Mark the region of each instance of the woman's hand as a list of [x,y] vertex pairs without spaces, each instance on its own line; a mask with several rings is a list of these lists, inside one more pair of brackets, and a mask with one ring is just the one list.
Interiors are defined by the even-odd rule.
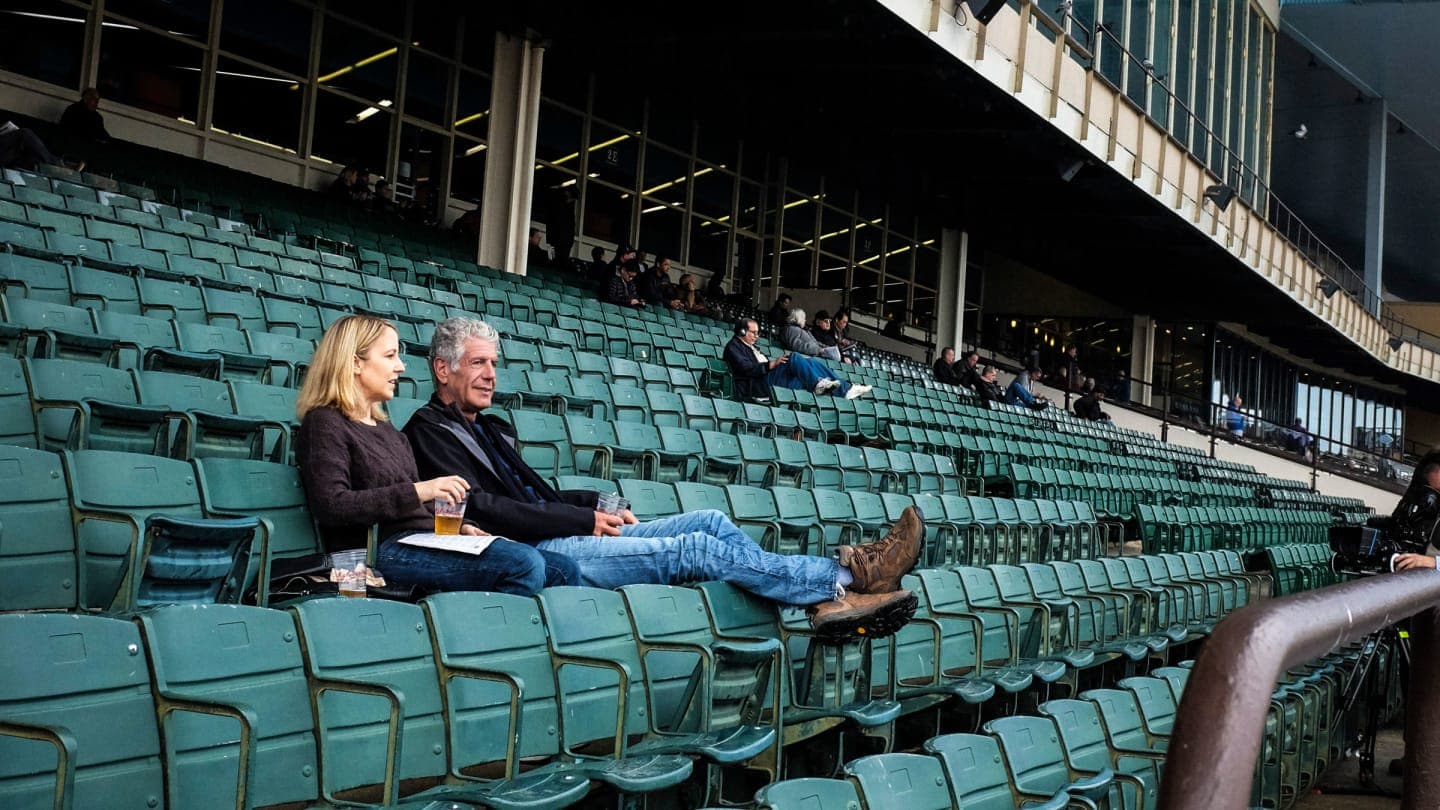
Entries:
[[419,500],[423,503],[438,499],[456,503],[464,501],[470,488],[468,482],[462,476],[450,475],[415,483],[415,489]]

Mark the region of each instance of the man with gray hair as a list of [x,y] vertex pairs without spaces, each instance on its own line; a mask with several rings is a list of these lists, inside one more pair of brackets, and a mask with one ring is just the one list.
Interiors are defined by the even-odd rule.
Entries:
[[481,413],[491,405],[496,384],[499,335],[487,323],[454,317],[439,324],[433,337],[430,357],[436,392],[405,426],[422,477],[436,470],[464,477],[470,484],[465,516],[486,531],[535,546],[538,551],[567,555],[579,565],[583,585],[613,589],[628,584],[671,584],[720,579],[755,594],[788,604],[810,606],[811,622],[819,634],[833,638],[888,636],[908,621],[917,607],[916,596],[899,588],[900,578],[914,567],[923,543],[923,521],[918,511],[909,507],[883,540],[840,548],[836,559],[765,552],[719,510],[703,510],[641,523],[627,510],[617,515],[598,509],[598,492],[553,489],[517,452],[514,429],[499,417]]
[[781,343],[785,349],[795,353],[813,357],[821,357],[839,363],[842,359],[838,346],[823,346],[811,332],[806,329],[806,310],[796,307],[791,309],[786,325],[781,335]]

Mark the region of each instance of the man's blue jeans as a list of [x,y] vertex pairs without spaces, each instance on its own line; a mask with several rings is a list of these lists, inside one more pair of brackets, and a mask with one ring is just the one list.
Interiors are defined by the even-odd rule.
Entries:
[[765,551],[718,510],[702,510],[624,527],[620,537],[575,536],[545,540],[535,545],[538,550],[563,554],[579,564],[583,585],[611,589],[630,584],[678,584],[719,579],[768,599],[791,605],[809,605],[836,598],[840,567],[834,559],[797,555],[779,555]]
[[832,371],[822,362],[814,358],[792,353],[786,363],[779,364],[767,374],[767,380],[772,387],[784,387],[813,392],[817,383],[824,378],[840,380],[840,386],[830,391],[833,395],[842,396],[848,392],[851,384]]
[[377,551],[376,568],[388,581],[401,585],[417,587],[427,592],[450,591],[490,591],[527,596],[533,595],[543,587],[581,584],[580,569],[576,562],[557,554],[505,539],[497,539],[482,555],[476,556],[463,553],[404,545],[397,541],[407,533],[402,533],[383,540]]

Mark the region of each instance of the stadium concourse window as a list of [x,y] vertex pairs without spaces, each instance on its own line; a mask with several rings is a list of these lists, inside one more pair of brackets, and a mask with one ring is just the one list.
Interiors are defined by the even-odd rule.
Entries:
[[388,99],[374,104],[345,97],[322,89],[316,93],[316,108],[311,155],[338,166],[354,165],[370,171],[374,175],[384,175],[390,134],[391,122]]
[[670,204],[646,198],[642,200],[641,215],[638,246],[653,258],[658,255],[671,256],[681,256],[682,239],[685,217],[683,207],[677,204]]
[[586,185],[581,229],[582,235],[619,245],[630,242],[633,194],[593,180]]
[[449,104],[451,72],[450,64],[413,48],[409,50],[407,66],[406,91],[404,102],[404,115],[443,126]]
[[490,99],[491,79],[488,73],[462,69],[458,76],[458,97],[454,127],[456,132],[482,141],[488,139],[488,128],[490,117]]
[[313,14],[311,9],[286,0],[247,0],[242,3],[226,3],[223,8],[220,42],[221,51],[252,63],[271,67],[277,72],[299,78],[307,74]]
[[485,144],[458,135],[454,140],[451,173],[450,195],[457,199],[478,204],[481,200],[483,193],[487,148]]
[[781,244],[779,286],[786,288],[805,288],[811,285],[812,270],[815,262],[815,251],[800,244],[782,240]]
[[160,33],[108,14],[101,34],[99,68],[99,89],[103,98],[135,107],[192,125],[197,121],[202,69],[205,51],[189,38]]
[[438,187],[445,170],[444,162],[448,146],[449,136],[407,121],[402,126],[397,169],[395,174],[394,193],[397,200],[410,201],[422,208],[427,216],[435,214],[438,201]]
[[78,90],[81,61],[86,29],[85,20],[89,4],[61,2],[57,0],[17,0],[0,9],[0,29],[5,31],[4,46],[0,48],[0,70],[9,71],[63,87]]
[[221,56],[218,61],[214,87],[213,130],[252,142],[281,149],[293,153],[299,145],[303,82],[230,57]]
[[398,42],[332,16],[327,16],[323,22],[322,38],[318,82],[321,86],[343,92],[372,103],[387,107],[394,104],[398,63]]

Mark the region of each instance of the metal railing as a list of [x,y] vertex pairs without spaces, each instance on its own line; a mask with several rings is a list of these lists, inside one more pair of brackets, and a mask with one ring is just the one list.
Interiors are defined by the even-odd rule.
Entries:
[[1227,617],[1216,627],[1187,682],[1167,754],[1159,804],[1167,810],[1208,810],[1250,807],[1252,775],[1260,753],[1273,689],[1286,669],[1314,660],[1409,616],[1416,616],[1411,626],[1411,668],[1406,710],[1404,810],[1440,808],[1440,693],[1433,688],[1440,674],[1440,577],[1435,570],[1424,569],[1405,573],[1381,575],[1251,605]]

